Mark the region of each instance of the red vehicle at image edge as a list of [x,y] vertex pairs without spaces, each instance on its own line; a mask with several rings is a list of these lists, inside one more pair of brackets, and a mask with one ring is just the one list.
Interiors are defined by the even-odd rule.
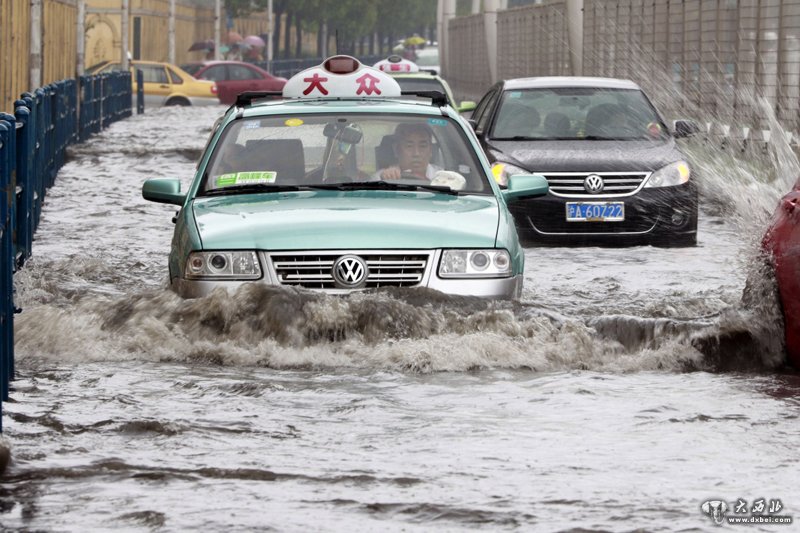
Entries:
[[181,68],[196,78],[216,82],[220,104],[229,105],[234,103],[238,94],[247,91],[281,91],[287,80],[281,77],[275,76],[253,64],[240,61],[222,60],[218,61],[206,61],[183,64]]
[[771,223],[764,237],[762,246],[764,251],[770,259],[773,267],[784,316],[786,349],[789,362],[796,368],[800,368],[800,178],[792,190],[782,198],[772,218]]

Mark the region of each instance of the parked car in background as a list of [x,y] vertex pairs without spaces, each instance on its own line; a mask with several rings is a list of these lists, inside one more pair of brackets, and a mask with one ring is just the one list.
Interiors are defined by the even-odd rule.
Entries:
[[771,223],[763,240],[763,248],[773,268],[784,318],[785,342],[788,358],[796,368],[800,368],[800,179],[798,179],[791,191],[783,197],[773,215]]
[[[217,94],[218,90],[217,85],[213,82],[202,80],[198,80],[177,66],[163,62],[141,61],[135,60],[129,62],[132,75],[133,92],[137,92],[137,87],[135,70],[139,68],[143,73],[145,106],[196,105],[219,105],[220,101]],[[96,74],[107,72],[122,71],[122,64],[117,61],[107,61],[91,67],[86,70],[86,74]]]
[[503,298],[519,297],[523,282],[524,256],[506,201],[547,193],[547,182],[540,176],[515,176],[505,191],[500,190],[468,124],[442,98],[425,95],[414,100],[402,99],[399,84],[391,77],[348,56],[336,56],[291,78],[283,89],[283,100],[269,100],[269,93],[246,93],[217,121],[188,192],[182,193],[180,178],[151,178],[142,187],[144,199],[179,206],[169,260],[170,287],[183,297],[202,297],[219,287],[233,290],[247,282],[341,294],[385,287],[425,287],[450,294]]
[[470,121],[493,166],[495,177],[502,185],[514,174],[541,174],[547,178],[550,188],[547,197],[523,200],[510,205],[522,237],[531,242],[558,244],[622,243],[673,246],[693,246],[697,238],[698,193],[687,158],[676,145],[675,138],[692,135],[698,128],[694,122],[685,120],[674,121],[672,132],[639,86],[628,80],[581,77],[543,77],[502,81],[493,86],[480,101]]
[[247,91],[281,91],[287,80],[282,77],[275,76],[253,64],[239,61],[229,61],[208,61],[189,63],[181,65],[184,70],[198,79],[214,81],[217,85],[219,99],[222,104],[229,105],[234,103],[238,94]]

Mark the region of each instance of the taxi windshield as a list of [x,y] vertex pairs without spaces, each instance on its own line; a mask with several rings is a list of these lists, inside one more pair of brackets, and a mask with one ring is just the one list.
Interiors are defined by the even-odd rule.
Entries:
[[495,140],[641,140],[664,141],[668,135],[667,130],[653,107],[641,91],[636,89],[612,89],[604,88],[568,87],[564,88],[543,88],[507,91],[503,94],[490,137]]
[[449,118],[387,114],[307,114],[246,118],[233,121],[223,133],[215,148],[205,175],[200,194],[218,194],[239,190],[300,188],[304,187],[379,188],[415,187],[475,194],[494,194],[474,151],[460,127]]

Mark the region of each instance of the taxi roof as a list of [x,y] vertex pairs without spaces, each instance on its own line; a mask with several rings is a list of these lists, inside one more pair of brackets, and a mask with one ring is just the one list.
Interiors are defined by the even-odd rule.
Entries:
[[367,99],[347,98],[333,99],[329,98],[311,99],[298,99],[264,100],[256,102],[245,108],[241,108],[239,112],[244,117],[261,117],[281,114],[316,114],[333,112],[338,113],[369,113],[416,114],[434,116],[446,116],[455,118],[457,114],[450,106],[442,107],[432,104],[431,100],[424,97],[418,100],[413,100],[397,98],[373,98]]
[[561,88],[572,87],[591,88],[614,89],[641,89],[637,84],[630,80],[610,78],[598,77],[558,76],[550,77],[535,77],[511,79],[504,82],[504,89],[508,90],[538,88]]

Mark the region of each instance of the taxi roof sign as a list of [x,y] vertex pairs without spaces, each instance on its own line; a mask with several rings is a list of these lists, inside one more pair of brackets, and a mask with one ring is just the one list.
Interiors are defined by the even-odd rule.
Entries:
[[391,73],[414,73],[419,72],[419,68],[417,64],[398,55],[390,55],[388,58],[375,63],[374,68],[378,69],[384,72]]
[[356,59],[349,56],[340,55],[328,58],[323,64],[302,71],[289,79],[283,89],[283,97],[288,98],[354,98],[377,97],[401,97],[401,90],[399,84],[390,76],[379,70],[362,64]]

